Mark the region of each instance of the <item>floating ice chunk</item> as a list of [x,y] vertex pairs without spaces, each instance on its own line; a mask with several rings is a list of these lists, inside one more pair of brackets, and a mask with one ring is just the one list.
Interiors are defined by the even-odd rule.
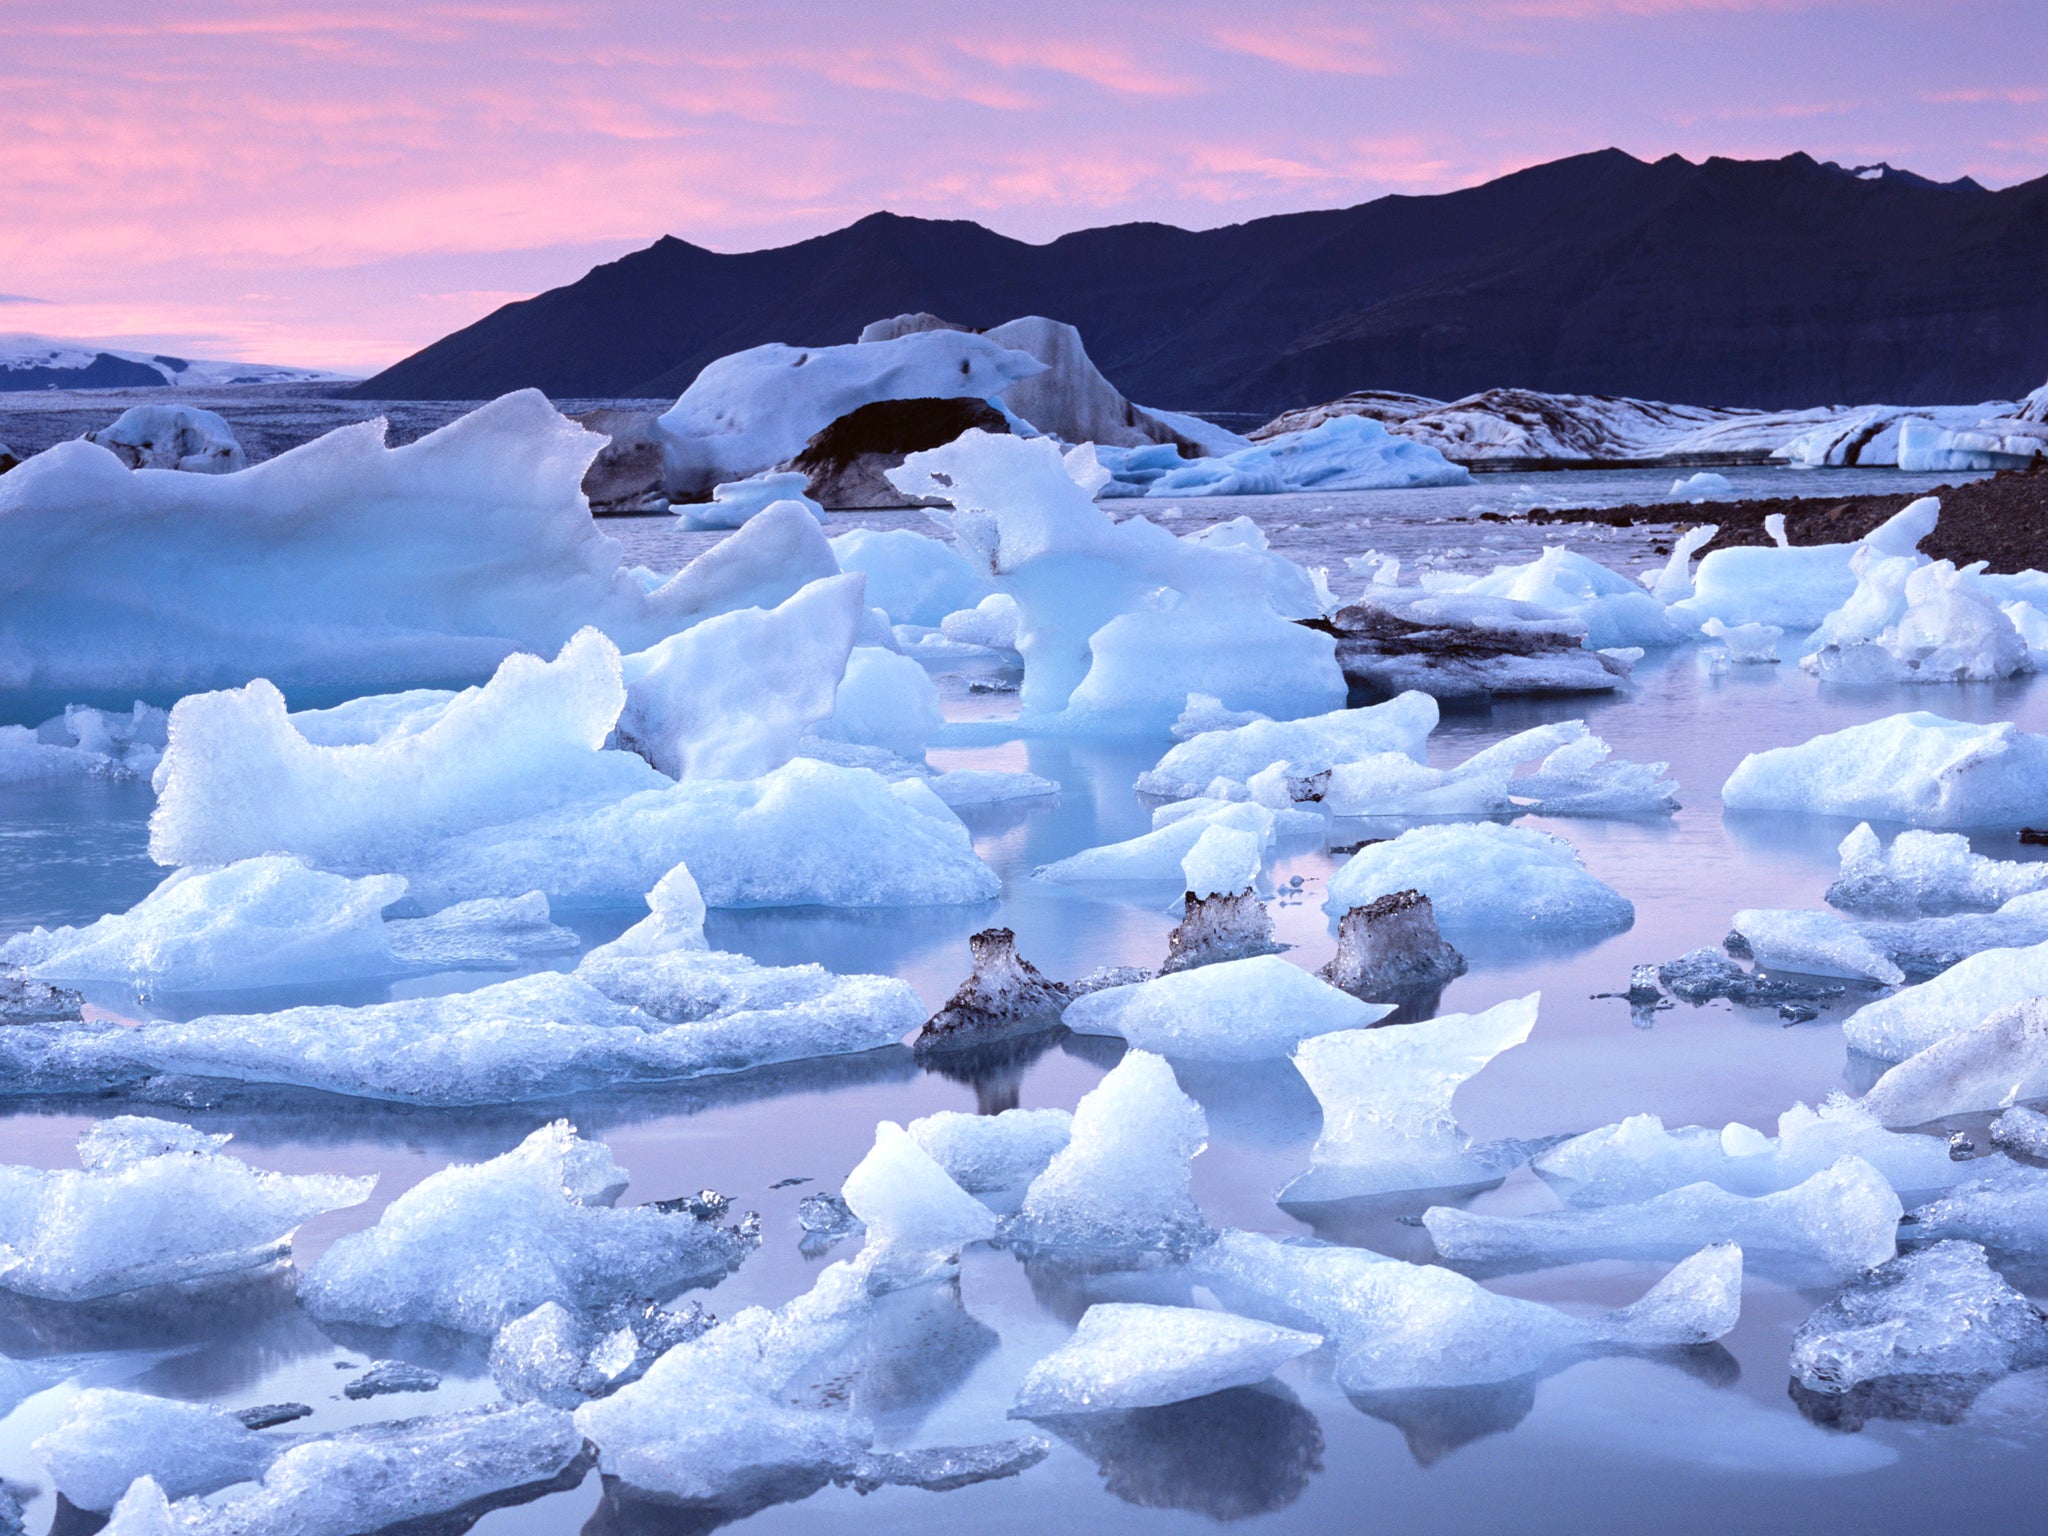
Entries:
[[565,1120],[530,1135],[517,1149],[481,1164],[453,1166],[430,1176],[390,1204],[374,1228],[340,1238],[312,1267],[300,1289],[303,1304],[321,1319],[378,1325],[427,1324],[487,1335],[548,1300],[581,1311],[628,1299],[662,1300],[690,1286],[717,1282],[739,1263],[750,1246],[744,1238],[685,1212],[610,1206],[627,1180],[602,1144],[582,1140]]
[[381,913],[404,894],[408,883],[398,876],[376,875],[355,879],[312,870],[291,856],[246,858],[222,869],[176,871],[133,908],[81,928],[37,929],[0,943],[0,961],[19,965],[38,980],[125,982],[145,991],[227,989],[394,974],[405,968],[394,953]]
[[152,774],[166,741],[167,712],[138,702],[126,714],[75,705],[37,727],[0,726],[0,783],[100,778],[125,779]]
[[1217,777],[1243,782],[1276,762],[1286,762],[1291,775],[1305,778],[1376,753],[1396,752],[1421,765],[1425,761],[1426,743],[1439,718],[1436,702],[1425,694],[1407,692],[1383,704],[1287,721],[1259,720],[1226,729],[1208,730],[1176,745],[1135,782],[1138,792],[1174,800],[1200,797]]
[[[1387,751],[1335,766],[1321,789],[1321,802],[1332,814],[1387,816],[1493,815],[1525,810],[1544,815],[1618,815],[1666,813],[1676,808],[1676,784],[1662,777],[1667,765],[1608,761],[1611,749],[1577,720],[1550,723],[1515,734],[1447,770],[1431,768]],[[1520,778],[1513,777],[1518,765],[1540,761],[1533,772]]]
[[1236,451],[1189,461],[1152,480],[1143,493],[1150,497],[1196,497],[1249,494],[1260,495],[1312,490],[1333,491],[1470,484],[1471,471],[1448,461],[1435,447],[1389,433],[1383,423],[1361,416],[1330,417],[1310,428],[1282,434]]
[[871,646],[859,646],[851,654],[830,717],[817,727],[817,735],[827,739],[879,747],[913,761],[922,761],[927,743],[944,722],[936,686],[923,666],[914,659]]
[[1964,959],[1931,979],[1865,1005],[1844,1021],[1844,1037],[1852,1049],[1884,1061],[1902,1061],[1943,1039],[1976,1025],[1998,1010],[2031,997],[2048,994],[2048,942],[2024,948],[1987,950]]
[[2005,1255],[2028,1256],[2048,1249],[2048,1172],[2030,1166],[2008,1163],[1913,1211],[1907,1219],[1913,1236],[1924,1242],[1952,1238],[1970,1240]]
[[949,640],[1001,650],[1017,650],[1021,611],[1015,598],[1008,593],[998,592],[985,597],[973,607],[947,614],[939,622],[940,631]]
[[1032,1366],[1020,1389],[1012,1417],[1036,1418],[1161,1406],[1265,1380],[1281,1365],[1321,1346],[1320,1336],[1201,1308],[1127,1303],[1097,1303],[1084,1313],[1071,1340]]
[[1399,1003],[1431,997],[1468,968],[1464,958],[1440,935],[1429,898],[1409,889],[1380,897],[1362,907],[1350,908],[1339,920],[1337,953],[1317,974],[1335,986],[1369,1002]]
[[1777,647],[1785,632],[1778,626],[1759,623],[1748,623],[1730,626],[1717,617],[1709,617],[1701,627],[1701,633],[1712,639],[1720,640],[1725,647],[1727,660],[1738,665],[1775,664],[1780,663]]
[[695,530],[736,529],[771,506],[784,501],[795,502],[822,524],[823,508],[807,494],[807,476],[799,470],[765,471],[737,480],[712,486],[710,502],[671,505],[669,510],[680,520],[680,525]]
[[552,900],[608,904],[637,898],[678,863],[688,863],[707,904],[713,907],[950,905],[978,902],[997,895],[997,876],[975,853],[968,830],[930,787],[914,778],[891,783],[875,772],[800,757],[752,781],[689,780],[608,803],[586,802],[473,833],[428,850],[408,872],[420,887],[455,897],[508,894],[541,888]]
[[1262,870],[1264,838],[1255,831],[1225,824],[1212,824],[1204,827],[1199,838],[1181,861],[1186,893],[1194,896],[1231,895],[1252,890]]
[[864,612],[861,577],[837,576],[813,582],[773,610],[747,608],[714,617],[620,661],[627,699],[617,722],[618,740],[672,778],[752,778],[781,766],[793,756],[804,733],[832,715]]
[[1666,647],[1680,643],[1690,631],[1674,623],[1664,602],[1644,592],[1637,583],[1586,557],[1559,546],[1547,546],[1535,561],[1519,566],[1498,567],[1490,574],[1459,586],[1461,594],[1527,603],[1575,618],[1586,626],[1585,646],[1592,650],[1631,646]]
[[1963,1113],[1998,1108],[2012,1102],[2048,1096],[2048,998],[2031,997],[1994,1011],[1980,1022],[1938,1040],[1887,1070],[1863,1099],[1864,1108],[1888,1125],[1912,1126]]
[[1453,1117],[1452,1101],[1457,1089],[1503,1051],[1525,1042],[1537,1019],[1539,993],[1475,1014],[1453,1014],[1414,1024],[1324,1034],[1303,1041],[1294,1052],[1295,1064],[1322,1106],[1323,1126],[1311,1155],[1311,1167],[1282,1191],[1284,1201],[1306,1203],[1421,1189],[1452,1188],[1495,1181],[1527,1158],[1521,1143],[1474,1144]]
[[1548,816],[1616,817],[1667,814],[1678,809],[1676,782],[1664,777],[1669,764],[1662,762],[1640,764],[1624,760],[1610,760],[1611,748],[1597,736],[1585,734],[1582,722],[1568,722],[1580,731],[1550,752],[1532,773],[1510,781],[1508,791],[1534,814]]
[[1392,1012],[1391,1005],[1365,1003],[1278,957],[1269,955],[1220,962],[1125,986],[1109,987],[1076,1000],[1063,1014],[1063,1022],[1078,1033],[1120,1036],[1142,1051],[1189,1060],[1247,1061],[1283,1057],[1309,1038],[1340,1030],[1362,1030]]
[[1953,1161],[1944,1138],[1888,1131],[1867,1104],[1836,1094],[1815,1110],[1798,1103],[1779,1117],[1777,1137],[1769,1137],[1747,1125],[1732,1121],[1720,1130],[1695,1125],[1667,1130],[1657,1115],[1643,1114],[1569,1139],[1536,1157],[1532,1167],[1574,1205],[1595,1206],[1646,1200],[1689,1185],[1708,1183],[1747,1197],[1791,1189],[1850,1154],[1863,1159],[1900,1192],[1938,1189],[1973,1176],[1970,1164]]
[[911,1134],[894,1121],[879,1122],[873,1148],[847,1177],[841,1193],[850,1211],[866,1225],[868,1243],[877,1256],[876,1262],[900,1271],[905,1267],[957,1260],[962,1245],[994,1237],[998,1223],[988,1208],[958,1185]]
[[960,1187],[974,1194],[1025,1187],[1038,1176],[1071,1139],[1073,1116],[1063,1109],[1009,1109],[992,1116],[945,1110],[910,1122],[908,1132]]
[[169,1499],[202,1495],[259,1476],[282,1447],[280,1442],[251,1432],[232,1412],[210,1405],[94,1387],[73,1398],[58,1425],[34,1441],[33,1448],[60,1493],[80,1510],[110,1511],[138,1477],[152,1476]]
[[1368,1250],[1227,1231],[1193,1260],[1194,1274],[1235,1307],[1321,1332],[1335,1346],[1337,1384],[1351,1392],[1469,1387],[1526,1377],[1554,1364],[1605,1351],[1692,1346],[1715,1341],[1735,1327],[1740,1307],[1742,1250],[1730,1243],[1711,1245],[1683,1261],[1634,1305],[1603,1315],[1580,1317],[1534,1301],[1496,1294],[1450,1269],[1389,1259]]
[[914,1045],[920,1052],[965,1047],[1054,1028],[1073,994],[1071,988],[1050,980],[1016,952],[1014,932],[1006,928],[990,928],[969,936],[973,971],[944,1006],[926,1022]]
[[841,570],[866,574],[869,601],[886,612],[893,624],[941,625],[946,616],[962,610],[973,610],[994,592],[986,573],[948,544],[908,529],[885,530],[858,528],[830,539]]
[[1252,889],[1204,896],[1189,890],[1184,896],[1182,918],[1168,934],[1168,954],[1159,971],[1162,976],[1199,967],[1273,954],[1284,948],[1274,941],[1272,916]]
[[[629,753],[601,751],[625,699],[616,647],[592,629],[574,637],[551,663],[523,653],[507,658],[488,684],[455,697],[425,727],[376,746],[321,747],[308,741],[289,723],[282,695],[267,682],[182,699],[172,713],[169,746],[155,776],[160,800],[151,821],[151,856],[168,864],[217,864],[269,853],[293,853],[321,867],[367,872],[398,868],[426,844],[578,799],[619,798],[664,782],[646,763]],[[478,894],[518,894],[537,886],[531,880],[512,890]]]
[[1246,802],[1223,804],[1173,821],[1132,839],[1087,849],[1035,870],[1035,878],[1061,883],[1082,883],[1098,881],[1169,881],[1179,885],[1186,877],[1184,864],[1204,836],[1214,828],[1234,829],[1258,840],[1262,847],[1273,839],[1274,813],[1265,807]]
[[1414,889],[1430,897],[1438,923],[1447,931],[1504,928],[1528,932],[1619,931],[1633,924],[1634,905],[1585,871],[1570,843],[1536,829],[1484,823],[1417,827],[1390,841],[1362,848],[1329,880],[1326,910],[1339,913],[1399,891]]
[[648,598],[668,619],[643,645],[718,615],[750,608],[774,609],[810,583],[841,574],[830,544],[807,506],[794,501],[777,501],[750,518],[738,530],[698,556]]
[[1871,633],[1868,625],[1847,627],[1848,633],[1822,628],[1820,647],[1801,664],[1826,680],[1860,683],[1931,683],[2000,680],[2035,670],[2030,647],[1998,604],[1998,594],[1979,577],[1981,566],[1960,570],[1947,560],[1911,568],[1911,562],[1901,557],[1880,562],[1862,573],[1865,584],[1898,575],[1898,566],[1909,566],[1898,583],[1898,603],[1877,616],[1890,621]]
[[156,1285],[205,1279],[269,1263],[288,1251],[294,1231],[313,1215],[362,1203],[375,1179],[260,1172],[219,1152],[220,1138],[201,1137],[186,1127],[137,1117],[122,1117],[80,1139],[82,1171],[0,1167],[0,1287],[34,1297],[69,1301],[86,1300]]
[[1699,471],[1688,477],[1674,481],[1669,494],[1671,498],[1697,502],[1735,494],[1735,485],[1725,476],[1713,471]]
[[1490,1216],[1439,1205],[1424,1213],[1423,1222],[1441,1254],[1454,1262],[1515,1266],[1557,1265],[1589,1258],[1634,1256],[1694,1248],[1707,1242],[1734,1241],[1746,1252],[1776,1254],[1837,1277],[1852,1275],[1893,1256],[1902,1206],[1889,1181],[1861,1158],[1849,1155],[1792,1188],[1752,1198],[1737,1195],[1710,1183],[1692,1184],[1638,1203],[1517,1216]]
[[577,951],[582,942],[573,931],[554,924],[545,895],[535,890],[518,897],[488,898],[451,905],[427,917],[386,922],[385,929],[395,958],[407,968],[430,970],[517,966],[531,955]]
[[2048,1162],[2048,1116],[2019,1105],[2013,1105],[2002,1112],[1991,1124],[1989,1132],[1993,1144],[2005,1151],[2041,1162]]
[[1749,909],[1735,913],[1733,927],[1749,945],[1758,966],[1807,974],[1898,985],[1907,979],[1898,965],[1856,927],[1836,914],[1819,911]]
[[207,474],[230,474],[247,468],[246,454],[226,421],[218,414],[188,405],[148,405],[132,406],[107,427],[84,434],[84,440],[111,450],[129,469],[158,469]]
[[1266,718],[1255,711],[1227,709],[1214,695],[1193,693],[1188,696],[1186,705],[1171,727],[1171,734],[1176,742],[1184,742],[1208,732],[1231,730],[1258,722]]
[[2048,738],[2020,732],[2011,722],[1978,724],[1954,721],[1922,711],[1894,715],[1812,738],[1801,745],[1753,753],[1744,758],[1722,788],[1723,804],[1734,810],[1780,810],[1897,821],[1935,829],[2030,824],[2048,819]]
[[680,862],[657,882],[646,898],[650,914],[609,943],[593,948],[585,957],[583,969],[595,976],[600,967],[612,966],[623,973],[631,967],[616,967],[613,963],[666,954],[677,950],[700,951],[708,948],[704,933],[707,905],[687,864]]
[[1902,917],[1996,910],[2021,895],[2048,890],[2048,861],[2004,861],[1972,853],[1966,836],[1906,829],[1886,848],[1866,822],[1847,835],[1840,846],[1841,871],[1827,893],[1828,903],[1846,910]]
[[1183,1249],[1206,1234],[1206,1224],[1192,1198],[1190,1161],[1207,1146],[1207,1121],[1200,1107],[1182,1091],[1163,1057],[1134,1048],[1081,1100],[1074,1111],[1070,1140],[1027,1189],[1017,1223],[1017,1236],[1048,1246],[1106,1249]]
[[1338,660],[1349,682],[1391,694],[1413,689],[1440,699],[1482,699],[1498,694],[1561,694],[1612,691],[1628,676],[1632,665],[1623,651],[1587,649],[1588,627],[1583,620],[1535,604],[1460,590],[1412,592],[1373,586],[1356,603],[1339,610],[1330,620],[1338,635]]
[[[1795,1333],[1790,1361],[1795,1387],[1824,1400],[1822,1417],[1854,1427],[1865,1416],[1952,1420],[1959,1404],[2008,1373],[2048,1364],[2048,1319],[1989,1265],[1983,1249],[1972,1242],[1946,1241],[1888,1260],[1815,1311]],[[1811,1416],[1816,1404],[1801,1402]]]
[[536,1495],[583,1452],[583,1440],[568,1413],[533,1403],[366,1425],[302,1441],[279,1453],[259,1483],[238,1485],[207,1501],[188,1499],[167,1506],[154,1480],[142,1480],[123,1498],[106,1530],[117,1536],[358,1536],[362,1532],[427,1525],[486,1498],[531,1488]]
[[1736,546],[1711,551],[1700,562],[1692,596],[1673,605],[1673,618],[1701,624],[1711,616],[1731,626],[1760,622],[1799,632],[1812,631],[1856,592],[1857,576],[1852,563],[1860,550],[1874,550],[1878,556],[1910,556],[1937,524],[1938,502],[1923,497],[1907,506],[1859,544],[1848,543],[1785,547]]

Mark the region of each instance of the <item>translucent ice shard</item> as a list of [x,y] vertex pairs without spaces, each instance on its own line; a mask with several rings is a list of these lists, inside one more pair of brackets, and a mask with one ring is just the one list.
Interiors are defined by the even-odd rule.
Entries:
[[1264,1380],[1281,1365],[1321,1346],[1321,1337],[1221,1312],[1187,1307],[1100,1302],[1087,1310],[1071,1340],[1032,1366],[1021,1387],[1011,1416],[1032,1418],[1161,1406]]
[[1365,1003],[1277,956],[1259,956],[1207,965],[1131,985],[1106,988],[1074,1001],[1062,1017],[1068,1027],[1082,1034],[1118,1035],[1142,1050],[1185,1059],[1252,1060],[1285,1056],[1308,1038],[1333,1031],[1364,1029],[1393,1011],[1391,1005]]
[[849,1208],[867,1227],[867,1242],[877,1266],[901,1274],[956,1260],[963,1245],[995,1236],[997,1220],[987,1207],[959,1186],[922,1145],[894,1121],[878,1123],[874,1146],[848,1176],[840,1193]]
[[2035,997],[1998,1010],[1979,1023],[1942,1038],[1888,1070],[1861,1101],[1866,1109],[1886,1124],[1897,1126],[1919,1125],[1951,1115],[1998,1108],[2014,1101],[2048,1096],[2048,998]]
[[960,1187],[972,1193],[1023,1188],[1038,1176],[1071,1139],[1073,1115],[1058,1108],[1028,1109],[1011,1109],[992,1116],[945,1110],[910,1122],[908,1132]]
[[207,1404],[175,1400],[95,1387],[74,1397],[57,1425],[36,1440],[33,1447],[60,1493],[81,1510],[110,1511],[138,1476],[153,1476],[169,1498],[202,1495],[261,1475],[283,1445],[281,1441],[252,1432],[232,1412]]
[[1962,834],[1904,830],[1886,847],[1866,821],[1845,837],[1840,847],[1841,865],[1838,877],[1827,893],[1828,902],[1847,911],[1899,918],[1942,915],[1960,911],[1993,911],[2019,896],[2048,889],[2048,861],[2006,861],[1975,854]]

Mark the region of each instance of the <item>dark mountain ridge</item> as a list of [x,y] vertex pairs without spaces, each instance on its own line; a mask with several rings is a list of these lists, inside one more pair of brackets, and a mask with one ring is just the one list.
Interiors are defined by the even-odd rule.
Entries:
[[921,309],[981,328],[1035,312],[1077,324],[1100,368],[1129,398],[1168,408],[1269,413],[1370,387],[1452,398],[1493,386],[1629,395],[1702,405],[1928,404],[2016,397],[2048,377],[2048,177],[1992,192],[1967,179],[1944,184],[1882,166],[1848,169],[1797,154],[1775,161],[1639,159],[1612,149],[1552,162],[1446,195],[1384,197],[1351,208],[1279,215],[1199,233],[1147,222],[1086,229],[1034,246],[972,224],[876,213],[829,234],[771,250],[720,255],[667,236],[568,285],[504,307],[369,379],[355,393],[371,398],[480,398],[531,385],[558,397],[675,396],[716,356],[771,340],[821,346],[853,340],[868,320]]

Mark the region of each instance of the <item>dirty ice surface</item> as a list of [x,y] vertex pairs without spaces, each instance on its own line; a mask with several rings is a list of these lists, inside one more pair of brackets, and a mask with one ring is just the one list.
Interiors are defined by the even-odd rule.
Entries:
[[[397,1446],[505,1445],[528,1502],[464,1508],[484,1536],[649,1536],[739,1522],[752,1531],[1195,1531],[1260,1515],[1266,1528],[1305,1533],[1383,1524],[1452,1532],[1895,1532],[2011,1526],[2034,1519],[2048,1434],[2048,1390],[2038,1367],[1970,1382],[1942,1422],[1887,1415],[1887,1399],[1853,1398],[1853,1414],[1792,1392],[1795,1338],[1834,1291],[1759,1254],[1743,1273],[1740,1318],[1715,1343],[1619,1348],[1600,1331],[1700,1246],[1504,1273],[1472,1269],[1485,1289],[1587,1321],[1544,1326],[1585,1346],[1531,1352],[1523,1375],[1479,1385],[1386,1388],[1334,1370],[1327,1350],[1199,1398],[1024,1422],[1010,1416],[1029,1375],[1098,1304],[1249,1309],[1179,1269],[1105,1269],[1072,1250],[971,1245],[950,1283],[889,1294],[847,1323],[831,1306],[864,1242],[858,1215],[831,1201],[892,1120],[964,1174],[963,1158],[919,1120],[942,1111],[1070,1110],[1130,1048],[1112,1035],[1050,1033],[979,1058],[893,1049],[513,1107],[452,1109],[170,1084],[163,1103],[0,1100],[0,1165],[77,1169],[80,1133],[125,1110],[234,1136],[225,1155],[282,1175],[378,1176],[367,1200],[306,1219],[291,1241],[300,1276],[353,1234],[403,1229],[401,1198],[450,1165],[500,1159],[562,1119],[610,1150],[576,1199],[704,1214],[742,1262],[714,1286],[683,1296],[723,1320],[757,1306],[764,1339],[797,1322],[847,1337],[788,1403],[744,1402],[746,1432],[808,1445],[830,1432],[829,1471],[751,1484],[716,1508],[663,1505],[577,1465],[570,1396],[464,1418],[504,1399],[487,1334],[314,1318],[275,1269],[250,1270],[192,1300],[62,1302],[0,1290],[0,1480],[34,1532],[91,1530],[99,1517],[61,1506],[37,1443],[122,1391],[237,1411],[296,1403],[312,1412],[261,1430],[270,1470],[234,1497],[253,1512],[304,1468],[349,1468]],[[1721,1001],[1631,1012],[1630,968],[1720,946],[1737,911],[1822,909],[1856,819],[1724,810],[1717,791],[1744,755],[1914,709],[2048,733],[2048,684],[1849,689],[1790,666],[1713,668],[1708,647],[1650,653],[1616,694],[1446,710],[1426,749],[1438,768],[1543,722],[1583,718],[1621,760],[1669,763],[1681,807],[1669,817],[1519,820],[1570,843],[1590,876],[1633,904],[1633,924],[1501,945],[1452,934],[1469,961],[1434,1010],[1467,1014],[1541,992],[1538,1023],[1456,1089],[1454,1131],[1477,1147],[1596,1131],[1646,1113],[1673,1129],[1741,1122],[1768,1136],[1791,1105],[1869,1088],[1884,1064],[1846,1056],[1841,1021],[1874,994],[1847,984],[1802,1022]],[[1040,866],[1153,829],[1131,786],[1170,742],[1048,738],[931,750],[934,768],[1025,770],[1060,784],[1059,796],[962,810],[1002,893],[990,903],[905,909],[711,910],[705,941],[761,963],[901,977],[935,1010],[968,973],[968,934],[1011,927],[1020,954],[1057,981],[1109,966],[1158,967],[1179,914],[1175,888],[1034,880]],[[1324,1119],[1306,1079],[1282,1058],[1174,1062],[1207,1127],[1191,1191],[1211,1227],[1430,1260],[1429,1208],[1511,1217],[1565,1209],[1562,1195],[1525,1165],[1497,1184],[1277,1206],[1274,1195],[1309,1169]],[[1630,574],[1654,564],[1655,529],[1536,529],[1471,520],[1473,506],[1640,499],[1669,487],[1658,475],[1482,477],[1476,488],[1195,502],[1176,531],[1249,513],[1290,558],[1329,566],[1340,596],[1356,593],[1343,561],[1368,550],[1470,572],[1533,557],[1547,535]],[[150,790],[134,779],[86,777],[0,786],[0,934],[89,923],[142,901],[165,874],[145,857]],[[560,1381],[617,1386],[645,1370],[649,1337],[685,1342],[693,1322],[649,1318],[612,1310],[527,1324],[568,1362]],[[1288,962],[1315,969],[1335,950],[1327,887],[1344,858],[1278,839],[1259,872]],[[235,1011],[427,997],[505,981],[504,967],[246,990]],[[1017,708],[984,664],[934,669],[948,719],[996,720]],[[512,973],[572,967],[645,914],[599,908],[558,913],[582,946],[519,956]],[[715,538],[641,521],[611,524],[633,562],[671,571]],[[390,1361],[417,1367],[405,1396],[347,1395],[345,1386]],[[133,990],[78,981],[99,1018],[143,1016]],[[147,1011],[180,1019],[221,1012],[220,998],[159,993]],[[963,1179],[1001,1220],[1019,1209],[1029,1170],[1005,1190]],[[173,1524],[138,1495],[117,1530],[242,1528]],[[1975,852],[2009,862],[2040,857],[2009,834],[1970,836]],[[192,1458],[133,1449],[115,1467],[191,1473]],[[2002,1272],[2025,1295],[2045,1294],[2039,1255]],[[1907,1286],[1852,1311],[1855,1325],[1916,1300]],[[1991,1154],[1994,1104],[1955,1125]],[[1790,470],[1730,470],[1740,489],[1776,490]],[[1912,477],[1820,470],[1864,487],[1918,488]],[[240,1431],[199,1414],[211,1443],[243,1455]],[[403,1435],[329,1436],[393,1419],[421,1422]],[[1407,823],[1354,820],[1354,840],[1397,835]],[[929,527],[910,512],[862,518],[867,527]],[[439,1513],[425,1493],[388,1519]],[[1908,1211],[1945,1191],[1899,1190]],[[1308,1326],[1283,1307],[1260,1322]]]

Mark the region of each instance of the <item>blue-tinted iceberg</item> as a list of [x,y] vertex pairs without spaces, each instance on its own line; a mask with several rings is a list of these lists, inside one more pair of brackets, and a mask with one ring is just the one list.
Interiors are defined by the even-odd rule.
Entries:
[[1078,999],[1065,1010],[1061,1021],[1077,1033],[1118,1036],[1140,1050],[1187,1060],[1248,1061],[1283,1057],[1311,1038],[1335,1031],[1360,1031],[1392,1012],[1392,1005],[1362,1002],[1276,955],[1220,961],[1133,984],[1103,988]]
[[1360,849],[1329,881],[1326,908],[1337,914],[1401,890],[1418,890],[1431,899],[1438,924],[1446,931],[1492,929],[1511,933],[1614,932],[1631,926],[1635,910],[1628,900],[1585,871],[1570,843],[1537,829],[1482,823],[1417,827],[1396,838]]
[[2048,738],[2019,731],[2011,722],[1980,724],[1951,720],[1925,711],[1893,715],[1812,738],[1803,744],[1753,753],[1744,758],[1721,789],[1725,806],[1738,810],[1794,811],[1899,822],[1935,829],[2025,825],[2048,819]]
[[1071,1340],[1032,1366],[1020,1388],[1011,1416],[1035,1418],[1160,1406],[1266,1380],[1279,1366],[1319,1348],[1323,1340],[1314,1335],[1213,1310],[1134,1303],[1097,1303],[1084,1313]]

